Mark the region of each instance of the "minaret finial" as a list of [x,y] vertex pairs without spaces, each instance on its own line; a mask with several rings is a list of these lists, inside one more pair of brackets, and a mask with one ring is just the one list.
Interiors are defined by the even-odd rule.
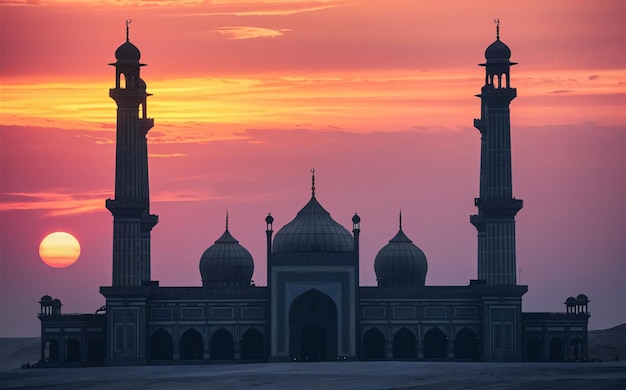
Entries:
[[226,210],[226,218],[225,225],[227,231],[229,228],[229,219],[228,210]]
[[498,41],[499,39],[499,26],[500,22],[499,18],[495,18],[494,20],[494,24],[495,22],[497,26],[496,29],[496,37]]
[[129,41],[129,24],[132,23],[132,19],[127,19],[126,22],[126,41]]
[[402,212],[400,208],[399,217],[399,229],[402,230]]
[[311,188],[312,192],[312,196],[315,197],[315,168],[311,169],[312,177],[312,186]]

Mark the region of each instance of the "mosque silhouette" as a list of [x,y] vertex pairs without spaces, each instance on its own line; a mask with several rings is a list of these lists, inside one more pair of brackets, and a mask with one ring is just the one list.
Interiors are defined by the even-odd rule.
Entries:
[[61,314],[61,301],[46,295],[41,298],[41,366],[136,365],[191,362],[299,362],[347,360],[539,361],[586,360],[588,356],[588,298],[584,295],[566,298],[566,313],[522,313],[522,297],[529,288],[516,282],[515,216],[524,204],[512,196],[510,124],[510,103],[516,96],[516,89],[510,86],[511,50],[500,40],[498,23],[496,39],[485,51],[485,81],[481,91],[481,117],[473,122],[481,134],[480,195],[474,200],[479,212],[469,218],[478,235],[478,278],[463,286],[426,286],[427,258],[403,231],[401,215],[397,234],[376,255],[374,266],[378,286],[359,286],[360,217],[354,214],[352,232],[336,222],[316,198],[314,171],[311,198],[292,220],[274,233],[273,216],[266,216],[267,266],[267,286],[256,286],[251,282],[254,266],[252,255],[230,234],[227,219],[225,232],[203,253],[199,263],[203,287],[162,287],[150,278],[150,235],[159,218],[150,212],[149,195],[147,136],[155,121],[147,116],[146,83],[140,78],[140,50],[128,40],[128,23],[125,42],[115,51],[115,85],[108,94],[117,104],[115,195],[105,203],[113,218],[112,285],[99,288],[107,304],[93,314]]

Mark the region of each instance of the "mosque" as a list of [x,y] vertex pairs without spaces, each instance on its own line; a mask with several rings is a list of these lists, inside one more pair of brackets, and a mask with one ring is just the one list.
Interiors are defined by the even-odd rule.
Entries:
[[510,124],[510,103],[516,96],[516,89],[510,86],[511,50],[499,38],[499,25],[495,41],[485,50],[485,80],[480,93],[481,117],[473,122],[481,137],[480,187],[476,214],[469,217],[478,237],[477,278],[462,286],[425,286],[427,258],[403,231],[401,216],[398,230],[376,256],[374,265],[378,286],[359,286],[359,265],[360,217],[355,213],[351,232],[334,220],[315,195],[315,177],[313,172],[311,197],[292,220],[274,232],[272,215],[266,216],[267,286],[257,286],[250,282],[255,264],[251,255],[230,232],[227,221],[224,233],[203,253],[199,265],[203,287],[163,287],[150,278],[150,235],[159,218],[150,211],[149,196],[147,134],[155,122],[147,116],[147,85],[140,77],[140,50],[128,40],[128,25],[125,42],[115,51],[115,87],[108,92],[117,105],[115,196],[105,202],[113,217],[112,285],[99,288],[107,304],[93,314],[61,314],[61,301],[46,295],[41,298],[41,366],[130,365],[227,362],[290,362],[375,360],[554,361],[587,359],[588,299],[585,295],[567,298],[565,313],[531,313],[522,311],[522,298],[529,288],[516,282],[515,216],[524,204],[512,196]]

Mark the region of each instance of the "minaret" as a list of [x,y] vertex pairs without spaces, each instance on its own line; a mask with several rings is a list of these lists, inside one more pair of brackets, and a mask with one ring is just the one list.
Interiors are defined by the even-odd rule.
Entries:
[[481,98],[481,119],[474,119],[474,125],[481,133],[480,197],[475,199],[475,204],[478,208],[478,214],[469,218],[478,231],[478,279],[485,280],[488,285],[516,285],[516,275],[515,215],[523,206],[522,200],[513,198],[512,191],[510,126],[510,103],[516,96],[516,89],[510,87],[510,66],[517,64],[510,61],[511,51],[499,38],[499,20],[495,19],[497,24],[496,39],[485,51],[486,63],[480,64],[486,68],[485,84],[477,97]]
[[126,41],[115,52],[116,62],[109,64],[116,67],[116,79],[115,88],[110,89],[109,95],[117,104],[116,149],[115,198],[106,200],[106,207],[112,214],[114,219],[113,244],[113,275],[112,286],[140,286],[142,282],[150,280],[150,232],[158,222],[158,216],[149,213],[149,181],[148,177],[147,132],[154,126],[154,120],[147,117],[147,97],[151,95],[146,92],[146,84],[140,77],[140,67],[145,66],[139,62],[141,52],[129,41],[128,20],[126,24]]

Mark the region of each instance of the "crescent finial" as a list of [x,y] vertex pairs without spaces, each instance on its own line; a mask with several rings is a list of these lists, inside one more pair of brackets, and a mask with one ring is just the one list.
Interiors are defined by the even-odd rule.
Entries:
[[126,40],[129,41],[129,26],[132,22],[132,19],[127,19],[126,22]]
[[499,40],[499,28],[500,22],[499,18],[495,18],[494,20],[494,24],[495,22],[497,26],[497,40]]

